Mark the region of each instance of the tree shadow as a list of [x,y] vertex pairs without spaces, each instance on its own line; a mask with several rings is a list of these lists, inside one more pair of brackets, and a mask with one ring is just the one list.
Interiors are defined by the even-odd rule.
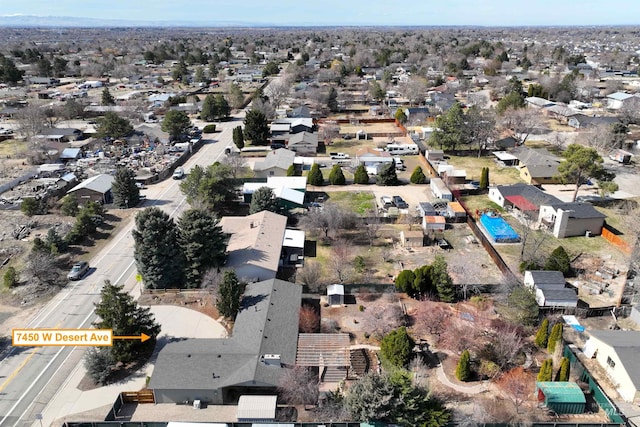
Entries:
[[259,295],[254,295],[246,296],[242,299],[240,311],[247,310],[251,307],[256,305],[267,298],[267,295],[263,294]]

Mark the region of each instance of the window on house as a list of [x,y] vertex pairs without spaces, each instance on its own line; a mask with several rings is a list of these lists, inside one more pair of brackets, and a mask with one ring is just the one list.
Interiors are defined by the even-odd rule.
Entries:
[[615,362],[609,357],[607,357],[607,365],[612,368],[616,367],[615,366]]

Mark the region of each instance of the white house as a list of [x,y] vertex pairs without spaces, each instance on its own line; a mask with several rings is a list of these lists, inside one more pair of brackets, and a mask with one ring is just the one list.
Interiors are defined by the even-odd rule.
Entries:
[[640,351],[640,331],[608,330],[600,331],[589,331],[590,336],[583,349],[585,356],[596,359],[606,373],[620,395],[625,401],[640,405]]
[[547,271],[525,271],[524,280],[524,285],[534,290],[537,303],[540,307],[563,308],[576,308],[578,299],[576,292],[572,289],[565,287],[565,278],[561,271]]

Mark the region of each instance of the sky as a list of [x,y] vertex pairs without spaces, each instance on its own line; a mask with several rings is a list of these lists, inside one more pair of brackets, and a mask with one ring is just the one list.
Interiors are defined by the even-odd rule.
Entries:
[[214,25],[218,23],[247,23],[253,25],[312,26],[370,25],[381,26],[421,26],[476,25],[480,26],[633,25],[640,23],[640,2],[636,0],[469,0],[407,0],[403,1],[383,0],[246,0],[239,1],[199,0],[0,0],[0,16],[17,14],[45,16],[60,16],[141,21],[190,21],[197,23]]

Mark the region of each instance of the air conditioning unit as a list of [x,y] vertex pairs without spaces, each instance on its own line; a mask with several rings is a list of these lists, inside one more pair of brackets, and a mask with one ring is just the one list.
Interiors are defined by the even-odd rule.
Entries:
[[201,409],[201,400],[194,400],[193,403],[193,409]]

